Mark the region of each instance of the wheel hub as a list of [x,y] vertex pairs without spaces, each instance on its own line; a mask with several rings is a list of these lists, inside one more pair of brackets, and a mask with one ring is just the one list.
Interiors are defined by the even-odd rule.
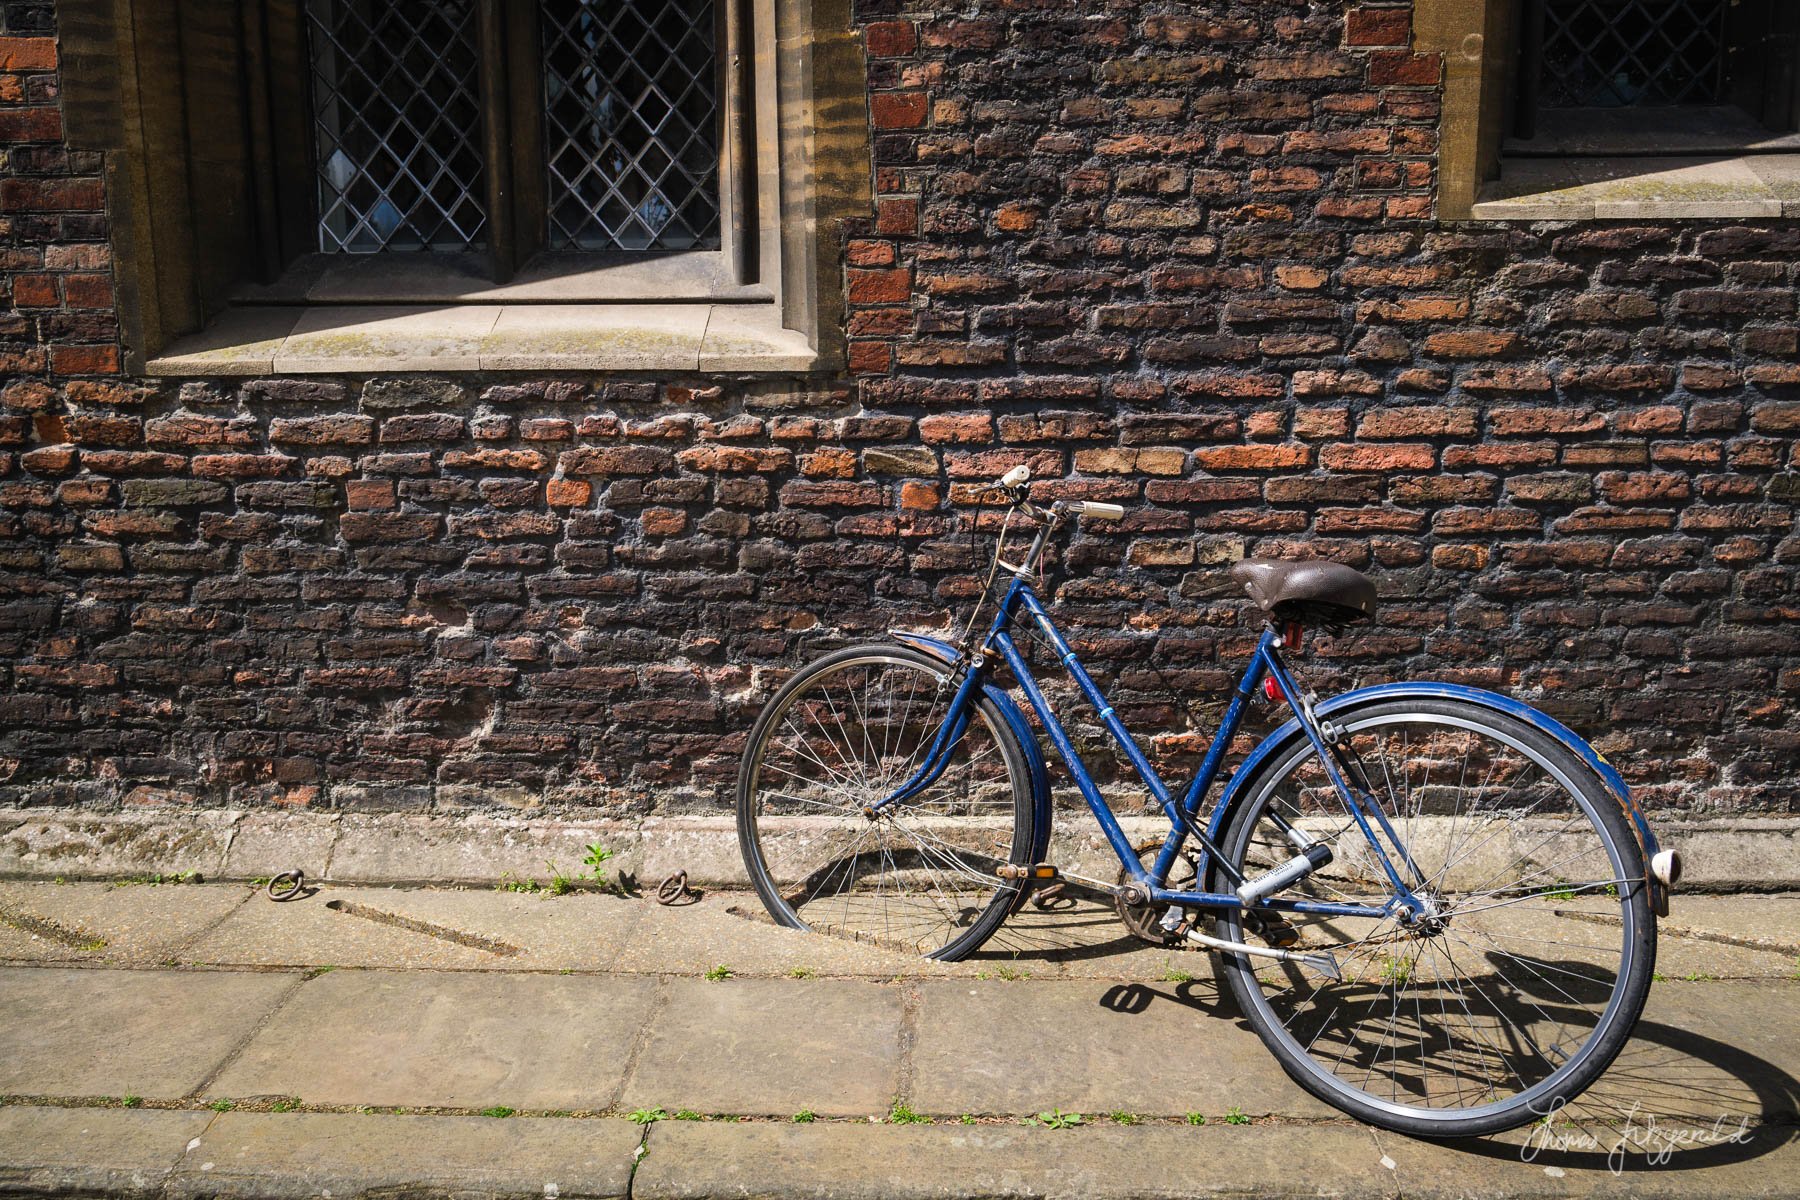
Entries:
[[1402,903],[1397,913],[1400,924],[1415,934],[1430,937],[1439,936],[1447,930],[1451,914],[1445,898],[1440,893],[1421,891],[1412,894],[1409,901]]

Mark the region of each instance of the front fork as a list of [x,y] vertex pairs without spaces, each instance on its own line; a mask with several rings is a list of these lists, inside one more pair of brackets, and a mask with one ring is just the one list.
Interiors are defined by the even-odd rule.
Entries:
[[930,787],[941,775],[971,721],[975,694],[980,689],[984,663],[965,656],[956,665],[956,688],[944,720],[939,726],[932,744],[919,768],[893,791],[866,808],[864,814],[872,818],[889,806],[903,802]]

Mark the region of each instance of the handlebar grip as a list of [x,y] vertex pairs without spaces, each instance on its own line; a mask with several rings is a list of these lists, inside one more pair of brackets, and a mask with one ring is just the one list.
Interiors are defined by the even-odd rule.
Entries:
[[1027,483],[1030,478],[1030,470],[1027,464],[1020,464],[1005,473],[998,482],[998,486],[1004,488],[1013,488]]
[[1090,519],[1111,520],[1121,520],[1125,513],[1123,506],[1117,504],[1089,501],[1082,501],[1079,505],[1079,514]]

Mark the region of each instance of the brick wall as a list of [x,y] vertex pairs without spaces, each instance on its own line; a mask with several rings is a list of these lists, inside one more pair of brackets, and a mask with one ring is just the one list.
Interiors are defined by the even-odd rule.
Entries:
[[0,197],[7,295],[0,425],[0,800],[31,803],[307,804],[355,809],[582,804],[628,811],[711,809],[726,803],[742,731],[783,670],[818,650],[895,625],[932,626],[972,594],[960,500],[1021,459],[1055,495],[1123,501],[1123,525],[1082,531],[1064,556],[1059,610],[1123,713],[1179,773],[1255,627],[1219,567],[1244,552],[1325,554],[1370,570],[1387,598],[1381,627],[1321,644],[1314,672],[1323,686],[1410,676],[1466,680],[1526,697],[1585,731],[1663,811],[1788,812],[1799,739],[1794,440],[1800,421],[1800,223],[1438,227],[1430,218],[1440,64],[1407,49],[1408,9],[1265,0],[1257,3],[864,0],[878,207],[844,249],[853,371],[839,380],[409,377],[154,381],[103,378],[113,366],[96,164],[59,149],[44,5],[8,4],[0,106],[9,146]]

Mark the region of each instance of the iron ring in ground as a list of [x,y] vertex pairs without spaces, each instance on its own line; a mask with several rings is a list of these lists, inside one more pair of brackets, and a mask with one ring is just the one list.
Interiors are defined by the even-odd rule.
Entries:
[[667,906],[682,906],[694,903],[700,898],[700,892],[690,887],[687,881],[687,873],[683,870],[675,873],[664,879],[658,887],[656,897],[658,903]]
[[296,869],[282,872],[272,877],[266,885],[265,892],[270,900],[280,902],[294,899],[302,894],[305,884],[305,876],[302,870]]

